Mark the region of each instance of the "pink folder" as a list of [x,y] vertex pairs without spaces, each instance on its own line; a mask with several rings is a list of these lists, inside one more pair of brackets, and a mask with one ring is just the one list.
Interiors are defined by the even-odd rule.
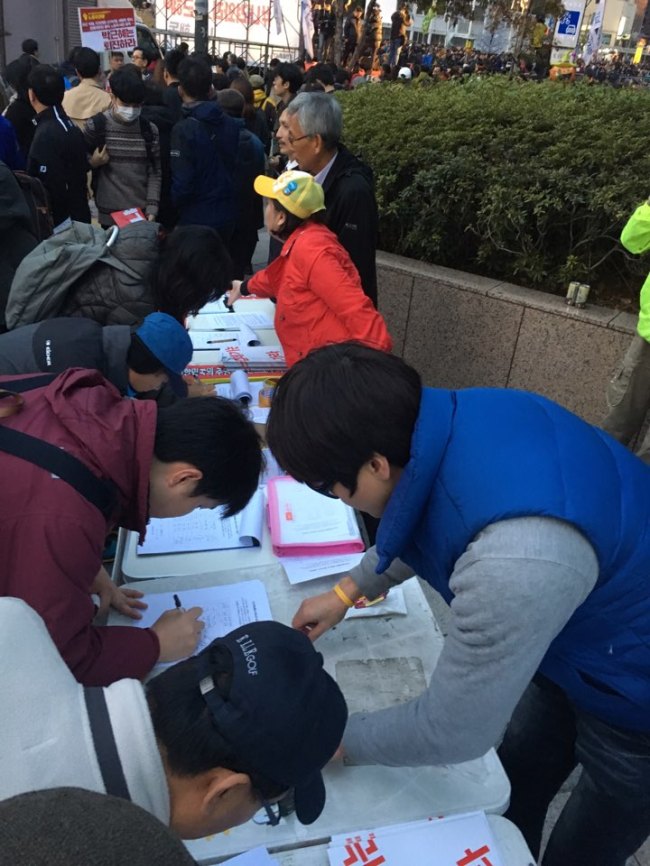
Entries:
[[[294,540],[288,541],[283,538],[283,529],[293,517],[287,509],[287,500],[294,485],[302,489],[301,496],[305,493],[304,487],[288,476],[279,476],[268,480],[268,505],[270,534],[274,553],[279,556],[329,555],[360,552],[364,552],[364,544],[359,534],[358,538],[319,538],[313,541],[298,542]],[[338,500],[338,506],[334,506],[335,500],[329,500],[328,506],[321,502],[321,508],[348,508]],[[311,491],[315,497],[321,497],[318,493]],[[317,533],[313,533],[316,539]]]

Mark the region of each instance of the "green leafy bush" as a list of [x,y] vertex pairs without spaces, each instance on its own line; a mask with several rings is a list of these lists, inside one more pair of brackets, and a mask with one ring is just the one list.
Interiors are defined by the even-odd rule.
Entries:
[[550,82],[539,84],[495,78],[443,83],[426,89],[399,85],[366,86],[341,96],[346,144],[374,168],[380,215],[380,248],[406,256],[562,293],[571,279],[589,281],[601,296],[635,297],[648,264],[628,256],[617,241],[624,223],[637,205],[650,194],[650,94],[645,90],[615,90],[608,87],[568,86]]

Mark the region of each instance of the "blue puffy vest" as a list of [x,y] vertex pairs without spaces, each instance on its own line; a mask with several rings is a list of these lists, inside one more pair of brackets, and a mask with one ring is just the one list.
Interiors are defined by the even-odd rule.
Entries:
[[472,389],[457,391],[423,389],[420,411],[412,439],[410,459],[388,503],[377,534],[378,574],[395,558],[401,558],[450,601],[449,581],[456,562],[479,532],[496,521],[525,516],[554,517],[574,525],[593,546],[600,568],[596,586],[549,647],[538,670],[559,685],[578,707],[610,723],[635,730],[650,730],[650,469],[607,434],[541,396],[512,390]]

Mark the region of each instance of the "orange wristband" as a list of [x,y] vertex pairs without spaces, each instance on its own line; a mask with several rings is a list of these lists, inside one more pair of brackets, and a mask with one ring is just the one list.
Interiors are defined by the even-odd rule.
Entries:
[[337,596],[348,608],[352,608],[354,605],[354,603],[349,597],[342,589],[338,583],[333,588],[333,590]]

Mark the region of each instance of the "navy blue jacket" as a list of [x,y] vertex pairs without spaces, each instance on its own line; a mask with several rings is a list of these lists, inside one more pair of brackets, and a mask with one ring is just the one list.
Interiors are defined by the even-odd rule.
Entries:
[[21,170],[25,168],[25,160],[21,152],[13,125],[4,117],[0,115],[0,161],[4,162],[11,170]]
[[554,517],[574,525],[593,546],[600,567],[596,586],[551,644],[538,670],[559,685],[578,707],[610,723],[635,730],[650,731],[650,470],[634,455],[602,431],[541,396],[509,390],[473,389],[458,391],[423,389],[421,409],[412,440],[411,455],[382,518],[377,535],[378,573],[383,572],[394,558],[402,559],[450,601],[449,582],[455,563],[478,533],[493,522],[524,516]]
[[195,103],[183,108],[183,118],[174,125],[171,137],[171,183],[172,201],[179,211],[179,225],[203,225],[219,229],[235,225],[234,176],[239,139],[239,128],[235,120],[224,113],[218,103],[209,101]]

